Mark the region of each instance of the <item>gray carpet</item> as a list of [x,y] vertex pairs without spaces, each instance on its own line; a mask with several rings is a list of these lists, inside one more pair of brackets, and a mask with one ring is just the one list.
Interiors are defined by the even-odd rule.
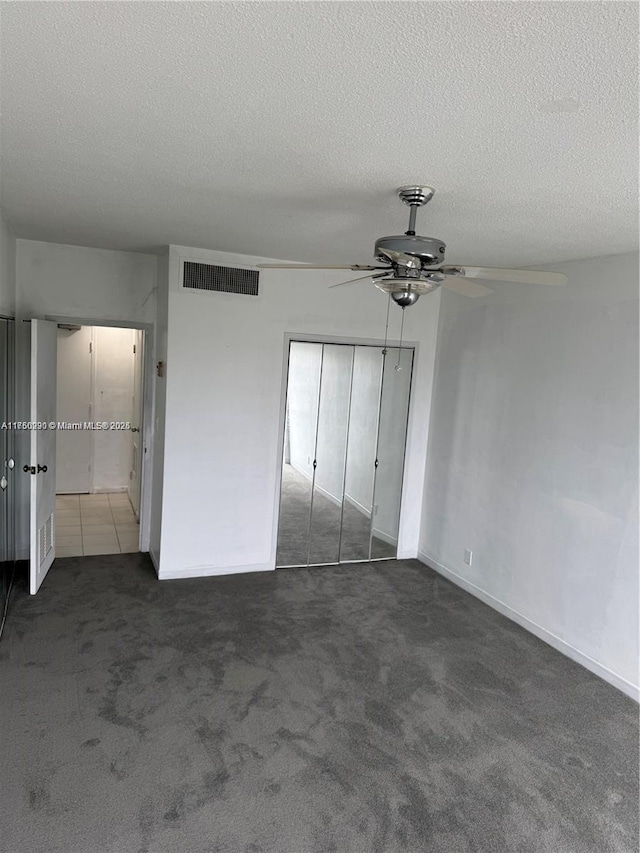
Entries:
[[15,591],[0,651],[1,815],[1,853],[434,853],[638,853],[638,716],[636,703],[413,560],[158,583],[146,555],[132,554],[57,560],[37,597],[29,598],[22,582]]
[[[309,527],[311,500],[311,482],[289,465],[283,466],[276,561],[278,567],[306,564],[308,557],[310,564],[334,563],[369,559],[370,520],[350,503],[346,502],[342,514],[340,507],[316,490],[313,505],[313,515],[310,536]],[[372,538],[371,553],[372,559],[390,559],[395,557],[396,548],[376,536]]]

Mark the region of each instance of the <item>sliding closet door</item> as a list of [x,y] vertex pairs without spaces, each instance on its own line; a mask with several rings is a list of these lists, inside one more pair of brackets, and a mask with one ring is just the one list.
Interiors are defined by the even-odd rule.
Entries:
[[285,424],[285,430],[276,565],[281,567],[306,565],[308,561],[312,487],[315,455],[323,344],[292,342],[290,346]]
[[380,401],[376,463],[371,531],[371,548],[370,559],[395,558],[397,549],[405,451],[413,360],[413,348],[389,348],[384,358]]
[[378,347],[356,346],[355,350],[352,383],[347,452],[340,558],[341,562],[370,560],[371,521],[372,513],[379,412],[383,361],[383,349]]
[[354,346],[324,344],[323,351],[317,429],[309,546],[309,564],[335,563],[339,562],[346,458],[354,351]]

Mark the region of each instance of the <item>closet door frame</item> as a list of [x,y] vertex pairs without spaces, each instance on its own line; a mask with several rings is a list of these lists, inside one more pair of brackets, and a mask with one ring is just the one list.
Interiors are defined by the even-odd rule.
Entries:
[[[402,480],[399,516],[399,528],[402,517],[407,460],[407,443],[413,414],[413,381],[415,377],[415,367],[419,349],[419,342],[412,340],[401,341],[395,339],[361,338],[303,333],[287,333],[283,336],[283,356],[281,382],[280,409],[275,474],[274,503],[272,533],[272,556],[271,561],[273,569],[305,568],[305,563],[298,566],[276,566],[276,559],[281,497],[283,457],[285,441],[286,419],[290,350],[291,343],[337,344],[355,347],[360,346],[383,348],[412,350],[412,362],[411,379],[407,404],[405,438],[403,457]],[[344,562],[318,565],[344,565],[368,562],[370,560],[349,560]],[[380,404],[379,405],[377,430],[379,430]],[[378,561],[390,558],[374,558]],[[308,518],[311,525],[311,511]],[[382,401],[381,390],[379,404]],[[317,428],[315,438],[317,442]]]

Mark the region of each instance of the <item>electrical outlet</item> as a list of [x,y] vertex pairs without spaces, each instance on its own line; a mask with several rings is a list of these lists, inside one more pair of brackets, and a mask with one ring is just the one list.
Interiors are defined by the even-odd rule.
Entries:
[[473,553],[471,550],[465,548],[464,553],[464,563],[469,566],[471,566],[472,565]]

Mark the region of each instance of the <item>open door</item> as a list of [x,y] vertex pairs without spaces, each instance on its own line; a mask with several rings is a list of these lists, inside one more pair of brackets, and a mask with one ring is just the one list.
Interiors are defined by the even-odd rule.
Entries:
[[136,518],[140,521],[141,475],[141,470],[143,462],[144,449],[143,440],[143,369],[144,361],[144,332],[140,330],[135,330],[133,351],[134,355],[134,370],[132,420],[132,465],[128,493]]
[[23,469],[31,478],[30,501],[30,594],[36,594],[55,557],[56,444],[56,384],[57,362],[57,323],[32,319],[31,324],[31,407],[30,418],[32,422],[30,451],[31,463]]

